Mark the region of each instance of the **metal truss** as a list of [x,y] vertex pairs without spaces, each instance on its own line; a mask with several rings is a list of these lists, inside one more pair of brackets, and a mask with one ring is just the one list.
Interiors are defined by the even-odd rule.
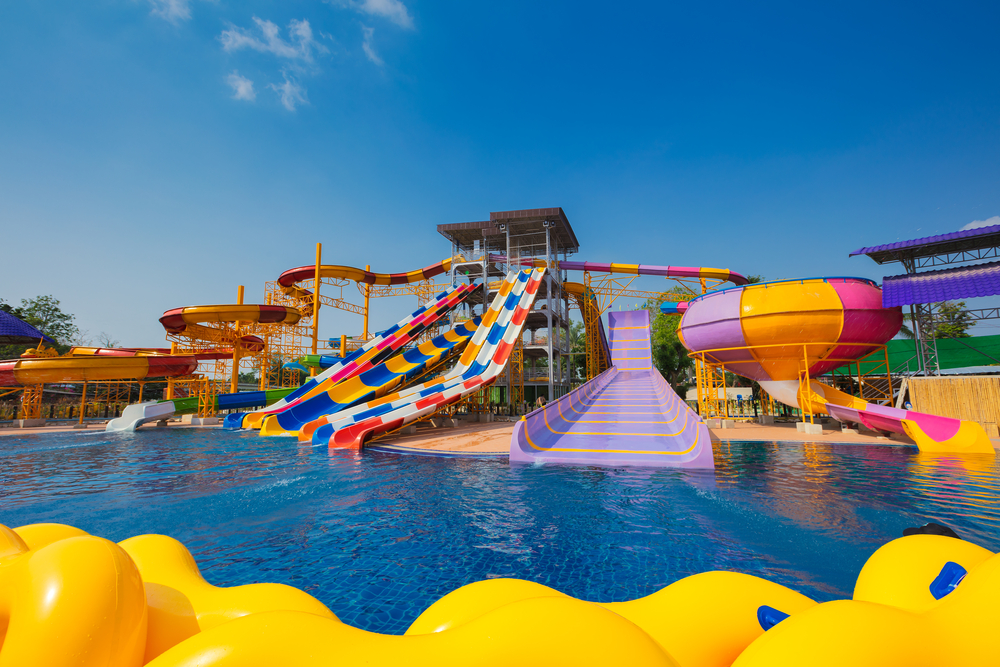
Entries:
[[938,266],[942,266],[986,259],[996,258],[1000,257],[1000,247],[991,247],[972,250],[961,251],[950,253],[945,253],[928,257],[922,257],[911,260],[915,268],[926,268]]

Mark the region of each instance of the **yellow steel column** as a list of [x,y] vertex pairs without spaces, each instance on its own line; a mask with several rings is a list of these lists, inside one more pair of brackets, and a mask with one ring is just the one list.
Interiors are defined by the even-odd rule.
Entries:
[[341,358],[346,358],[346,352],[347,338],[346,334],[342,334],[340,344],[340,354]]
[[724,411],[723,409],[724,418],[728,420],[730,415],[728,409],[729,408],[728,401],[729,401],[728,394],[728,388],[727,379],[725,374],[726,372],[724,364],[720,366],[721,370],[723,389],[723,401]]
[[[315,356],[318,352],[318,333],[319,319],[320,297],[320,283],[321,253],[322,243],[316,243],[316,255],[314,281],[312,337],[311,344],[311,353]],[[318,369],[315,367],[310,367],[310,375],[315,377]]]
[[811,381],[809,371],[809,363],[807,346],[803,344],[803,350],[805,366],[804,376],[805,380],[804,386],[800,377],[800,407],[802,411],[803,423],[805,420],[806,408],[806,404],[810,405],[808,407],[810,425],[814,423],[814,418],[811,400]]
[[[369,334],[369,306],[371,286],[366,283],[364,290],[363,329],[363,340],[367,342]],[[370,273],[370,265],[365,265],[365,271]]]
[[81,398],[80,413],[79,419],[78,423],[82,425],[84,422],[84,417],[86,409],[86,404],[87,388],[88,386],[86,381],[84,381],[83,386]]
[[[174,380],[172,377],[168,377],[167,381],[167,385],[164,398],[167,400],[172,400],[174,397]],[[176,342],[171,342],[171,355],[175,355],[177,351],[177,346]]]
[[[240,324],[238,320],[235,324],[236,332],[236,338],[233,344],[233,365],[230,386],[230,393],[236,393],[238,390],[239,370],[241,346],[240,337]],[[237,305],[243,305],[244,301],[244,286],[238,285]]]

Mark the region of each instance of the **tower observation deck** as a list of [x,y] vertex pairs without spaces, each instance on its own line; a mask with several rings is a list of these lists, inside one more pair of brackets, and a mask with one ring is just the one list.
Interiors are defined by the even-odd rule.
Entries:
[[[519,260],[541,259],[551,266],[579,251],[579,243],[563,209],[558,207],[492,212],[489,220],[437,225],[438,232],[452,243],[452,255],[462,254],[466,261],[452,263],[452,283],[464,276],[471,280],[482,279],[483,290],[467,300],[470,317],[489,303],[499,286],[498,280],[509,271],[520,267]],[[565,394],[570,387],[569,340],[569,296],[563,289],[564,271],[548,271],[525,325],[525,333],[521,341],[520,367],[516,352],[498,385],[506,387],[506,402],[516,403],[542,395],[551,401]],[[505,255],[507,263],[490,262],[490,252]],[[527,396],[522,392],[524,387],[530,389]]]

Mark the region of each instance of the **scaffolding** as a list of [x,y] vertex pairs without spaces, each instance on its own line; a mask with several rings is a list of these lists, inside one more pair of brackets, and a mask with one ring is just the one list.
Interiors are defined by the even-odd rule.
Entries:
[[20,406],[20,419],[40,419],[43,390],[43,385],[38,384],[36,385],[27,385],[23,387],[22,392]]
[[[265,282],[265,302],[270,305],[279,305],[298,309],[303,316],[295,326],[274,326],[265,332],[267,347],[265,370],[261,374],[261,388],[299,386],[301,370],[292,365],[307,354],[329,354],[341,356],[354,352],[375,336],[369,327],[372,300],[386,297],[415,296],[419,307],[433,301],[436,295],[451,288],[450,284],[436,283],[426,279],[408,283],[389,285],[371,285],[364,282],[343,278],[321,276],[321,245],[317,244],[315,276],[298,282],[292,287],[281,286],[277,281]],[[319,315],[323,308],[331,308],[363,317],[360,335],[324,340],[319,339]],[[441,321],[423,330],[412,343],[416,345],[430,340],[440,333]],[[465,261],[462,256],[453,256],[453,262],[458,263]],[[315,375],[319,369],[311,368],[310,373]],[[370,265],[365,265],[365,271],[371,271]],[[356,297],[351,293],[357,289]]]
[[511,372],[511,385],[510,404],[515,406],[515,412],[519,409],[525,401],[524,384],[524,354],[523,337],[518,337],[512,349],[509,361]]
[[[703,418],[730,418],[726,363],[712,355],[742,351],[748,351],[753,359],[767,359],[769,352],[782,351],[782,359],[788,359],[788,351],[801,347],[801,353],[796,361],[798,386],[797,395],[802,417],[813,423],[817,413],[827,401],[813,390],[811,381],[827,380],[831,386],[868,402],[891,405],[894,397],[894,389],[886,345],[860,342],[810,342],[799,344],[779,343],[697,351],[688,355],[696,361],[696,379],[699,413]],[[833,350],[845,348],[874,348],[860,357],[832,357]],[[819,375],[812,375],[809,369],[819,364],[828,365],[833,362],[835,367]],[[772,414],[774,414],[773,398],[768,395]],[[826,347],[826,352],[817,355],[814,350]]]

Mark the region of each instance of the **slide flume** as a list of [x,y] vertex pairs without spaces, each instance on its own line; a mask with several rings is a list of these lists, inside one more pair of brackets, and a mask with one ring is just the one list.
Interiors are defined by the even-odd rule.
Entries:
[[522,333],[524,322],[533,303],[545,270],[537,269],[526,271],[513,271],[509,273],[455,367],[442,378],[415,386],[354,407],[328,417],[322,417],[304,426],[299,433],[299,439],[336,447],[359,449],[372,437],[394,430],[435,412],[492,383],[506,366],[511,350]]
[[510,461],[525,463],[541,462],[586,465],[628,465],[665,467],[714,468],[712,447],[708,428],[698,415],[673,391],[652,364],[649,311],[609,312],[611,368],[589,382],[524,417],[517,424],[511,438]]
[[[729,281],[736,285],[745,285],[750,281],[742,274],[726,269],[702,267],[663,266],[619,263],[604,263],[557,260],[552,268],[565,270],[647,276],[656,276],[680,278],[702,278]],[[516,264],[523,266],[546,267],[545,259],[527,258],[515,261]],[[490,254],[490,262],[508,264],[508,257],[500,254]]]
[[328,389],[277,414],[269,415],[262,423],[261,436],[296,435],[302,425],[325,415],[332,415],[359,402],[371,400],[413,380],[426,371],[432,369],[465,345],[473,336],[480,322],[480,317],[470,321],[460,323],[453,328],[358,375],[332,385]]
[[422,306],[395,325],[386,330],[315,377],[309,379],[300,387],[265,410],[227,415],[224,423],[227,428],[261,428],[264,419],[269,415],[280,413],[299,403],[327,391],[336,384],[359,374],[385,361],[461,302],[476,289],[476,285],[460,285],[450,291],[441,293],[432,301]]
[[[331,278],[342,279],[370,285],[390,285],[409,284],[427,280],[450,270],[453,259],[464,260],[460,255],[453,258],[448,258],[425,268],[403,273],[377,273],[354,267],[339,265],[320,265],[320,278]],[[294,297],[307,299],[311,297],[312,293],[298,284],[302,282],[315,280],[316,265],[308,265],[287,270],[280,275],[277,282],[284,292]]]

